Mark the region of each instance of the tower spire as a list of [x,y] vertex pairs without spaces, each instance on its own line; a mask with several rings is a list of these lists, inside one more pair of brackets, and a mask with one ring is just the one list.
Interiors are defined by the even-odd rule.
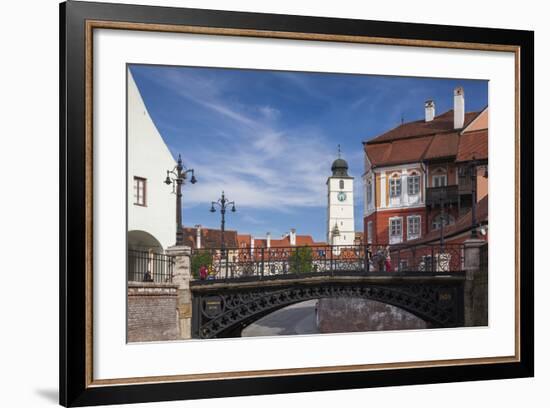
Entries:
[[341,147],[339,143],[338,146],[338,158],[341,158]]

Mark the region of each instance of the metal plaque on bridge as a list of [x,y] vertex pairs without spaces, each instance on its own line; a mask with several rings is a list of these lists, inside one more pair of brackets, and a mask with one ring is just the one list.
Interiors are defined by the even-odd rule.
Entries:
[[203,310],[205,315],[211,318],[215,317],[222,313],[222,298],[219,296],[208,296],[203,301]]

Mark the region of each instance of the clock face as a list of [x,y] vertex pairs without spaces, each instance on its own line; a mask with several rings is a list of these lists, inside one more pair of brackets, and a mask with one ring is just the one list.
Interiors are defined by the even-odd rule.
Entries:
[[346,194],[343,192],[338,193],[338,197],[337,195],[338,200],[342,202],[346,200]]

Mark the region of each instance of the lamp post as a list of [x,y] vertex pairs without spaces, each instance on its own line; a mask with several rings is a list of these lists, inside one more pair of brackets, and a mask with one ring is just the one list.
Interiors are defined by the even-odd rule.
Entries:
[[212,201],[211,206],[210,212],[216,212],[215,206],[218,206],[220,208],[221,218],[221,250],[223,256],[225,247],[224,237],[225,225],[225,215],[227,207],[231,205],[231,212],[236,212],[235,203],[234,201],[229,201],[225,196],[224,191],[222,192],[221,198],[216,201]]
[[[443,247],[445,238],[444,232],[444,228],[450,224],[451,216],[450,211],[453,207],[452,203],[454,199],[445,194],[445,198],[441,192],[440,194],[439,200],[440,208],[440,212],[439,216],[440,224],[440,247]],[[446,211],[446,205],[449,211]]]
[[164,183],[168,185],[172,184],[175,186],[176,200],[176,222],[177,226],[176,235],[176,245],[179,246],[183,245],[183,235],[182,212],[182,187],[187,178],[188,174],[191,174],[190,184],[195,184],[197,181],[194,174],[194,169],[187,169],[182,162],[181,155],[178,155],[177,165],[171,170],[167,170],[167,175]]
[[[471,233],[471,239],[478,239],[477,229],[478,225],[477,216],[477,171],[478,167],[482,165],[480,161],[475,158],[475,155],[473,155],[471,160],[465,168],[464,167],[459,170],[461,170],[460,175],[465,178],[468,175],[463,170],[468,169],[470,177],[471,183],[471,190],[472,210]],[[484,177],[488,178],[487,167],[485,171]]]

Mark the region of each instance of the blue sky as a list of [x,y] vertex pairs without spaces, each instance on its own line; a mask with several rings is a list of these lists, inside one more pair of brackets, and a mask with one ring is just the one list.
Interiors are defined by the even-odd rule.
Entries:
[[326,181],[339,144],[350,167],[349,174],[355,177],[355,221],[357,231],[362,231],[362,205],[361,176],[364,170],[362,142],[405,122],[424,118],[424,100],[433,99],[436,105],[436,115],[452,109],[454,87],[460,85],[465,88],[466,111],[480,110],[488,104],[488,82],[478,80],[442,79],[269,71],[233,69],[131,65],[130,69],[153,121],[174,156],[181,154],[185,164],[195,169],[198,184],[184,186],[183,221],[186,226],[200,225],[219,229],[221,215],[209,213],[210,202],[217,199],[224,189],[228,198],[236,202],[238,212],[227,214],[226,228],[260,237],[269,231],[275,238],[296,227],[298,234],[310,234],[318,241],[326,241]]

